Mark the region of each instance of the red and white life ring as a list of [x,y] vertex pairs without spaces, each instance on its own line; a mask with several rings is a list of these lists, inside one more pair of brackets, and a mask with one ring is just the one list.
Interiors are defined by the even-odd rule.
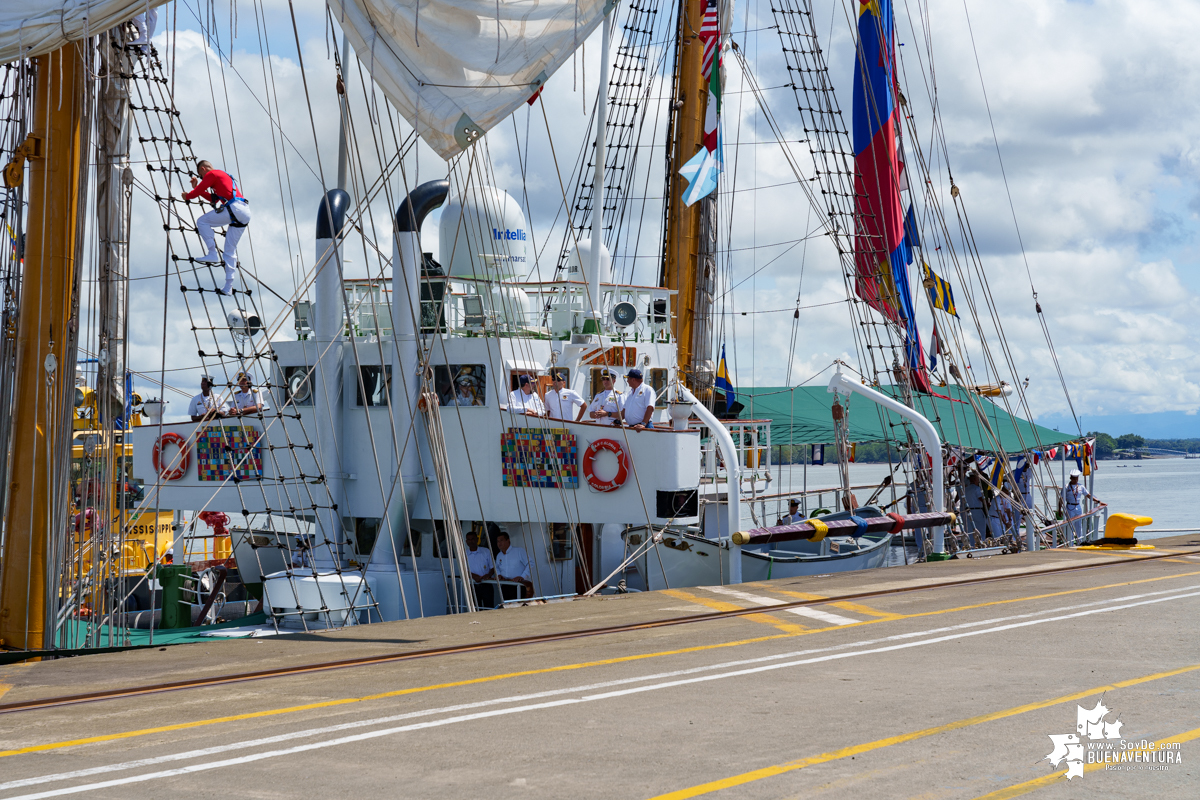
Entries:
[[[184,437],[177,433],[169,432],[162,434],[155,442],[152,453],[153,466],[160,477],[164,480],[170,481],[182,478],[190,465],[190,450]],[[165,445],[174,443],[180,448],[179,462],[177,467],[173,469],[166,469],[161,461],[161,454]]]
[[[591,443],[585,451],[582,462],[583,471],[589,485],[593,489],[599,492],[610,492],[620,488],[626,482],[629,471],[629,458],[619,443],[611,439],[600,439]],[[603,480],[594,475],[594,460],[599,451],[608,451],[616,455],[618,463],[617,474],[610,480]]]

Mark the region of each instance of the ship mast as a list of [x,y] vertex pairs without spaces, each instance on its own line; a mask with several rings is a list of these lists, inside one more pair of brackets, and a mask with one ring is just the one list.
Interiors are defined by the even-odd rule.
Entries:
[[712,363],[707,357],[711,326],[710,316],[715,267],[715,194],[688,207],[682,199],[687,183],[677,172],[702,146],[708,91],[702,76],[704,44],[698,34],[706,5],[705,0],[680,0],[676,47],[674,85],[676,90],[668,136],[666,231],[660,285],[677,292],[672,330],[677,349],[678,376],[705,402],[710,400],[713,377]]
[[11,481],[5,518],[6,544],[0,571],[0,648],[41,649],[49,645],[46,631],[53,631],[53,621],[48,619],[48,588],[55,584],[57,571],[51,555],[51,534],[67,530],[67,485],[76,342],[77,268],[80,235],[81,164],[85,126],[84,84],[86,43],[75,43],[36,59],[36,86],[30,162],[26,244],[16,351],[16,366]]

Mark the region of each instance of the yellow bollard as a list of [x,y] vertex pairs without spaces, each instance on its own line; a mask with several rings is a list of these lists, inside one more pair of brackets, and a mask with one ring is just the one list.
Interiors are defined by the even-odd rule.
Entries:
[[1105,531],[1105,536],[1094,544],[1081,546],[1077,549],[1154,549],[1153,545],[1139,544],[1134,535],[1137,528],[1150,525],[1153,521],[1152,517],[1122,513],[1109,515]]

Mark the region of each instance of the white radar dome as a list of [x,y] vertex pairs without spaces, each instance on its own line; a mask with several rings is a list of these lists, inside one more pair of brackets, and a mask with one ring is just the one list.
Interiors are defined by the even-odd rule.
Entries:
[[439,234],[440,261],[448,276],[455,278],[496,280],[524,277],[528,274],[527,251],[528,229],[524,215],[517,201],[506,192],[496,187],[481,187],[450,198],[445,205],[440,219]]
[[[568,280],[583,282],[588,273],[581,270],[581,261],[590,269],[592,261],[592,245],[590,233],[577,240],[576,246],[570,250],[567,261],[568,273]],[[606,246],[601,243],[600,275],[599,279],[600,283],[611,283],[611,256]]]

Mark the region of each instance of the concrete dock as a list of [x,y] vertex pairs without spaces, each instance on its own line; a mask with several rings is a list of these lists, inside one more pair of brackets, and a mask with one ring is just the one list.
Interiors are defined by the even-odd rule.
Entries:
[[175,646],[0,667],[0,705],[377,656],[384,656],[750,609],[749,614],[273,677],[0,713],[0,797],[194,798],[389,797],[440,798],[958,798],[1001,797],[1194,798],[1200,796],[1200,535],[1153,541],[1157,549],[1136,551],[1060,550],[738,585],[622,595],[345,630]]

